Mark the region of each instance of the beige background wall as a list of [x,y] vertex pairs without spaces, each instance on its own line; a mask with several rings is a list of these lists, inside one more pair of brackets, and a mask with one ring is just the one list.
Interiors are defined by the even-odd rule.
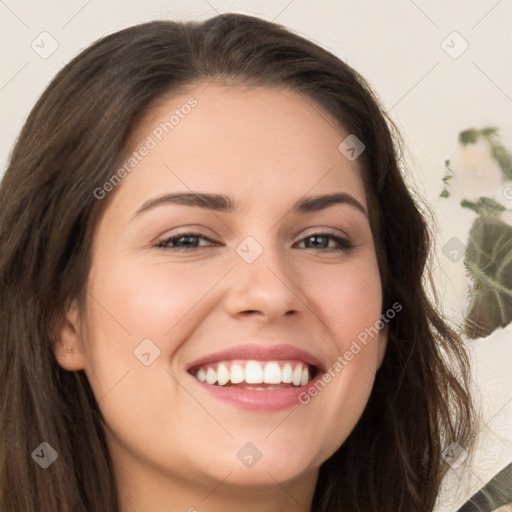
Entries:
[[[405,137],[413,170],[411,181],[437,214],[439,227],[436,272],[446,315],[455,323],[460,322],[466,299],[467,281],[461,259],[453,263],[441,250],[453,236],[465,241],[474,214],[460,208],[455,200],[439,199],[445,159],[457,154],[457,133],[469,127],[498,126],[506,147],[512,148],[512,0],[445,1],[409,0],[325,0],[321,1],[293,0],[195,0],[191,1],[163,0],[130,1],[126,0],[23,0],[0,0],[0,105],[2,116],[0,127],[0,170],[4,170],[10,149],[31,107],[55,73],[76,54],[99,37],[135,23],[157,18],[185,20],[207,18],[218,12],[233,11],[262,16],[291,28],[334,52],[363,74],[373,86]],[[469,473],[460,474],[462,490],[455,491],[457,471],[452,475],[440,512],[454,510],[473,491],[512,459],[512,384],[509,377],[512,364],[512,333],[510,326],[489,339],[473,343],[476,373],[484,404],[482,448]],[[504,205],[507,201],[506,194],[499,188],[496,193]]]

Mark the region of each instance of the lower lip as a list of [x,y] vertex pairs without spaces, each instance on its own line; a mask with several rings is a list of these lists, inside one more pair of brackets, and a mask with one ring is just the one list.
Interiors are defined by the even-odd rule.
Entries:
[[276,411],[288,409],[296,405],[300,405],[299,396],[305,392],[321,378],[320,374],[303,386],[269,390],[251,390],[229,386],[217,386],[211,385],[201,382],[191,375],[189,376],[203,389],[215,398],[238,408],[250,410],[265,411]]

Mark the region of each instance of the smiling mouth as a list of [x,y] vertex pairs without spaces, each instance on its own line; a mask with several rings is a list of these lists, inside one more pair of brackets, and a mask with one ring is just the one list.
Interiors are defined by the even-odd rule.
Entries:
[[197,380],[210,386],[223,387],[234,387],[256,391],[266,391],[300,387],[306,385],[318,375],[317,367],[298,360],[276,360],[272,361],[242,360],[232,360],[207,364],[188,370]]

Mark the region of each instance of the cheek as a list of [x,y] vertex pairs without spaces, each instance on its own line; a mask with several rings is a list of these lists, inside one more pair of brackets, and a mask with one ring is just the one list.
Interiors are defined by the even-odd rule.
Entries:
[[143,339],[147,337],[164,338],[178,326],[206,296],[215,284],[224,274],[223,270],[211,265],[183,264],[166,265],[165,263],[147,264],[147,262],[125,261],[119,257],[119,264],[114,267],[106,265],[93,274],[89,284],[92,295],[101,299],[101,304],[97,304],[108,313],[107,317],[99,312],[97,325],[98,329],[116,327],[121,327],[125,334],[129,333],[132,339]]
[[319,316],[325,326],[329,329],[329,334],[337,346],[338,352],[341,353],[350,348],[351,342],[368,329],[374,326],[380,317],[382,304],[381,285],[377,262],[373,255],[364,256],[360,258],[353,258],[347,264],[331,265],[320,272],[304,271],[300,278],[304,288],[304,294],[307,298],[309,308]]
[[320,414],[323,419],[320,429],[324,431],[324,439],[329,440],[323,447],[319,460],[324,456],[329,456],[348,436],[363,412],[372,389],[377,368],[378,341],[380,336],[378,328],[382,307],[381,285],[377,263],[374,257],[363,257],[344,265],[333,265],[329,272],[317,273],[305,273],[301,278],[307,287],[308,305],[321,320],[327,331],[326,337],[332,345],[334,356],[321,381],[310,387],[301,397],[301,401],[309,411],[308,414]]
[[86,321],[85,343],[87,372],[97,396],[101,397],[127,372],[144,368],[140,355],[150,353],[146,358],[155,361],[150,368],[163,367],[183,341],[197,328],[199,319],[211,305],[208,294],[225,273],[224,266],[181,264],[171,266],[164,263],[148,264],[135,259],[117,257],[111,259],[99,254],[98,259],[102,259],[102,265],[91,268],[88,286],[89,297]]

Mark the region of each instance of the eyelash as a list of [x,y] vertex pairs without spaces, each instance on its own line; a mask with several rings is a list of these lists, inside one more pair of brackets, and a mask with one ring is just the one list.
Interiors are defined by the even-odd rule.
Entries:
[[[161,240],[156,243],[155,247],[170,250],[185,252],[191,252],[205,247],[206,246],[190,247],[178,247],[170,245],[173,242],[180,239],[190,237],[198,238],[212,242],[217,246],[220,245],[213,240],[199,233],[187,232]],[[347,239],[328,233],[318,232],[320,233],[313,233],[303,238],[299,243],[311,238],[327,238],[335,241],[339,247],[322,248],[317,251],[322,252],[342,251],[347,252],[354,248],[354,245]],[[307,249],[315,249],[313,248],[304,248]]]

